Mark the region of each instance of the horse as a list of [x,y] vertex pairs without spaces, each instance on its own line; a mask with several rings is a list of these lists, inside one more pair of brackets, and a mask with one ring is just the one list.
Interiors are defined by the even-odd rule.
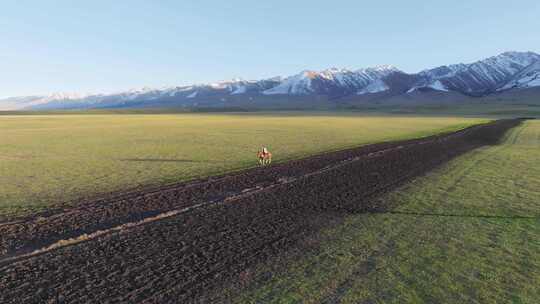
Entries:
[[258,160],[260,165],[264,166],[265,165],[269,165],[272,161],[272,154],[269,152],[264,153],[263,151],[258,151],[257,156]]

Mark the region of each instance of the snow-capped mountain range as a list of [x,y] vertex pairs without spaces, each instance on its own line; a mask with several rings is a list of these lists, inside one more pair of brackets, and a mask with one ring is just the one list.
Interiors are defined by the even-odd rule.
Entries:
[[428,69],[415,74],[408,74],[392,66],[388,65],[356,70],[331,68],[323,71],[303,71],[298,74],[284,78],[279,77],[261,80],[245,80],[239,79],[209,84],[161,88],[157,89],[145,88],[109,94],[74,94],[58,93],[46,96],[14,97],[0,100],[0,110],[41,109],[68,109],[142,107],[215,107],[262,105],[271,105],[273,100],[287,101],[312,96],[322,96],[328,101],[338,101],[343,98],[353,98],[374,97],[382,98],[391,96],[420,94],[428,92],[453,93],[474,97],[496,94],[506,91],[527,89],[540,86],[540,55],[532,52],[507,52],[469,64],[455,64]]
[[358,93],[363,89],[389,75],[390,74],[400,72],[397,68],[390,66],[380,66],[372,68],[362,69],[355,71],[344,69],[331,68],[320,72],[312,71],[304,71],[299,74],[286,78],[279,85],[261,92],[265,95],[306,95],[315,94],[320,95],[339,96]]

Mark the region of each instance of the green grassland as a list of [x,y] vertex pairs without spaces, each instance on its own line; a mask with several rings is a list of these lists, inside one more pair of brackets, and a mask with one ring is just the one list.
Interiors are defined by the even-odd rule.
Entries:
[[459,158],[385,197],[397,206],[392,212],[381,214],[364,214],[350,215],[342,222],[320,233],[317,247],[294,261],[280,263],[285,266],[263,266],[254,271],[255,280],[237,296],[234,302],[243,303],[538,303],[540,296],[540,121],[530,121],[510,131],[502,144],[478,149]]
[[177,114],[136,115],[95,113],[91,115],[68,114],[48,115],[0,115],[0,218],[30,214],[60,203],[98,194],[144,186],[163,184],[211,175],[256,165],[254,154],[261,145],[268,146],[278,162],[317,153],[375,142],[424,136],[440,132],[455,130],[484,120],[471,118],[396,116],[365,116],[345,113],[337,114],[319,112],[310,114],[302,113]]

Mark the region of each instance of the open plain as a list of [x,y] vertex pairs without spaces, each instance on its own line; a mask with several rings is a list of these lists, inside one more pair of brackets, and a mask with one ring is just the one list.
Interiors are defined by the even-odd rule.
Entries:
[[0,282],[3,292],[0,300],[6,303],[52,301],[71,303],[86,302],[169,302],[173,303],[203,301],[209,291],[224,286],[232,279],[238,279],[246,269],[298,246],[302,240],[318,232],[330,223],[342,221],[346,214],[389,211],[392,206],[376,199],[381,195],[459,155],[485,145],[494,144],[510,128],[519,124],[520,120],[501,120],[431,137],[372,145],[318,156],[260,169],[253,169],[201,182],[167,187],[159,191],[141,192],[95,203],[82,201],[78,206],[40,218],[30,218],[2,225],[2,254]]
[[384,141],[415,138],[458,129],[487,120],[470,118],[406,116],[382,116],[340,113],[317,112],[212,114],[116,114],[112,112],[97,112],[101,114],[71,114],[67,112],[62,114],[22,115],[0,115],[0,220],[46,212],[55,207],[63,207],[83,199],[113,192],[124,192],[131,189],[152,187],[214,175],[256,166],[255,153],[264,145],[269,147],[274,154],[274,161],[278,162],[305,157],[310,155]]

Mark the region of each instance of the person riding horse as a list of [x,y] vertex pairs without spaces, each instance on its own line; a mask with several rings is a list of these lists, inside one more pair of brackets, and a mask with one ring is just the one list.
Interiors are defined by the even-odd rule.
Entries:
[[262,151],[257,152],[257,156],[259,160],[259,164],[262,165],[267,165],[271,163],[272,159],[272,155],[265,146],[264,148],[263,146]]

